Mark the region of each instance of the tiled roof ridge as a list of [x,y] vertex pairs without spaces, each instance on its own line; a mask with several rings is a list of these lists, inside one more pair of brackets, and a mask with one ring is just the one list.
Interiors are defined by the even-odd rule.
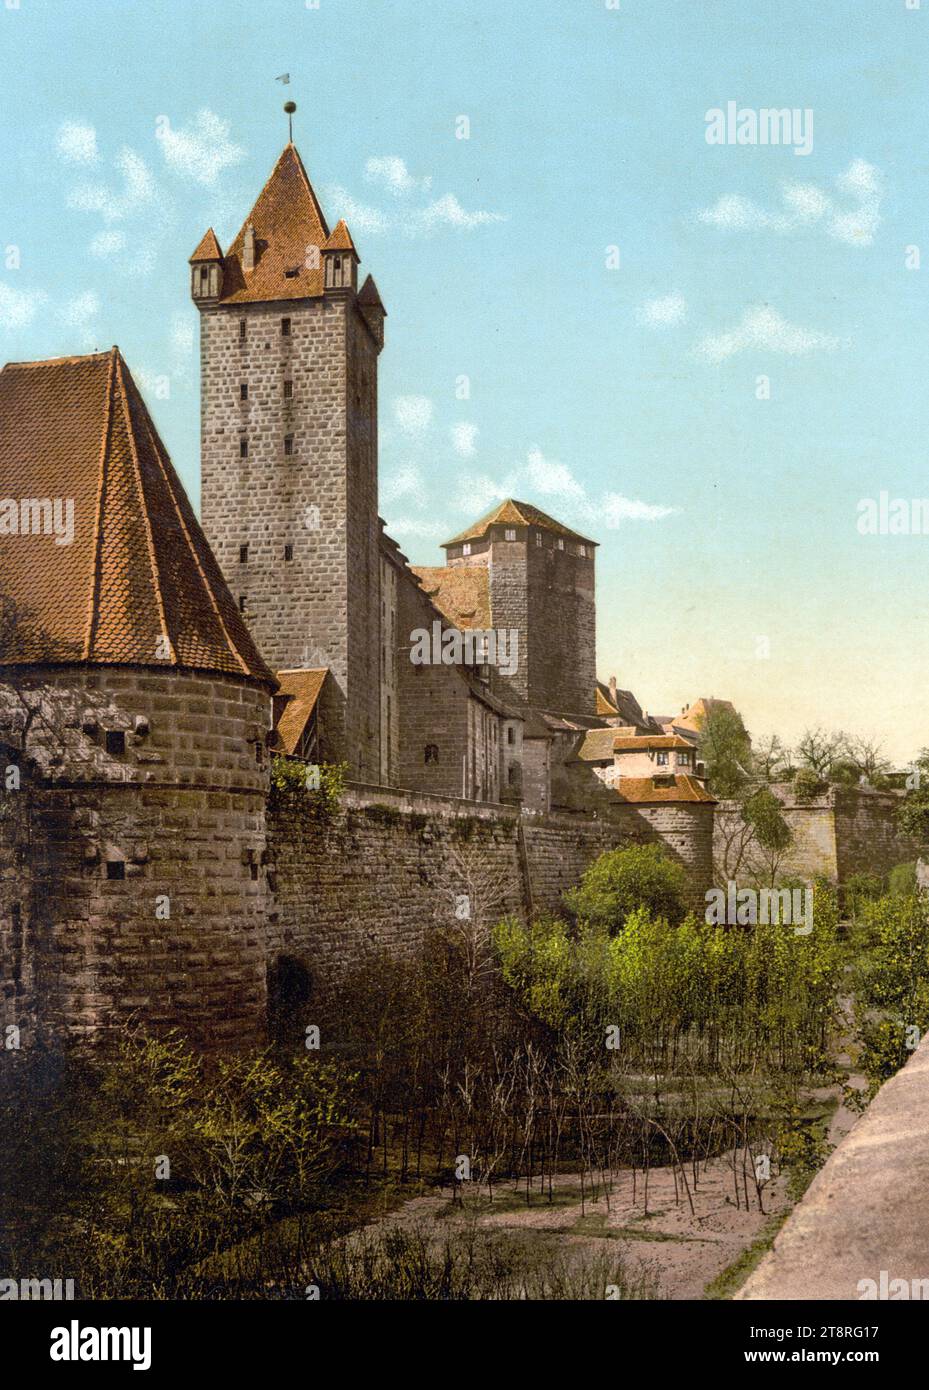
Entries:
[[114,347],[93,353],[64,355],[56,358],[50,358],[10,362],[5,363],[2,369],[3,372],[20,369],[43,368],[65,365],[72,365],[110,358],[120,350],[114,344]]
[[[173,470],[166,467],[157,433],[153,429],[150,416],[146,410],[143,417],[148,439],[173,506],[175,515],[204,587],[211,608],[214,613],[228,648],[235,656],[243,674],[253,674],[236,641],[229,630],[212,584],[204,569],[198,548],[188,526],[171,476]],[[170,634],[164,609],[160,572],[156,553],[153,548],[153,573],[159,609],[165,621],[164,631],[170,643]],[[147,506],[143,498],[143,511],[150,536],[151,528]],[[134,436],[132,445],[135,456]]]
[[[145,535],[153,583],[153,590],[162,625],[162,631],[173,649],[161,585],[157,555],[144,485],[135,429],[129,405],[129,396],[124,370],[125,364],[120,354],[114,352],[116,375],[119,384],[122,413],[134,469],[134,478]],[[153,444],[149,430],[149,445]]]
[[[84,659],[89,661],[91,657],[96,617],[99,611],[99,599],[102,576],[102,551],[106,469],[113,409],[113,388],[115,384],[118,349],[115,344],[109,352],[109,362],[98,473],[97,503],[94,522],[93,571],[89,594],[86,632],[83,647]],[[63,363],[73,364],[77,358],[56,359],[57,366]],[[108,354],[98,354],[102,357]]]

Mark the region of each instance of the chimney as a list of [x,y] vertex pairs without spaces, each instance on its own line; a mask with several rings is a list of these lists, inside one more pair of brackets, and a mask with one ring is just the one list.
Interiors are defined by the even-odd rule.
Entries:
[[611,675],[609,679],[609,686],[610,698],[613,704],[616,705],[617,679],[615,675]]
[[249,272],[253,271],[255,267],[255,233],[253,225],[249,223],[245,231],[243,245],[242,262],[244,271]]

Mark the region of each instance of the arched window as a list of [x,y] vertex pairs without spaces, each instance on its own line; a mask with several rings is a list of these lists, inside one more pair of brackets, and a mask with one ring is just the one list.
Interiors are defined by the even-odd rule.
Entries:
[[439,764],[439,750],[437,745],[432,743],[425,745],[424,760],[425,764]]

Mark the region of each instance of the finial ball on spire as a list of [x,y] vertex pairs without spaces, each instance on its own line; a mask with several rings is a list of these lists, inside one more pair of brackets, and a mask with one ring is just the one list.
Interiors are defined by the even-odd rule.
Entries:
[[296,102],[288,101],[284,105],[283,109],[289,116],[296,112],[297,108]]

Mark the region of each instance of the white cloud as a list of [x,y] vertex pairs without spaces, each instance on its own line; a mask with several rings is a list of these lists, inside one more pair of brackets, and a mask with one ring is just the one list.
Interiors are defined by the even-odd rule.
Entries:
[[410,173],[404,160],[398,156],[372,156],[367,161],[365,167],[365,177],[369,182],[381,184],[396,196],[403,196],[418,190],[426,190],[431,186],[432,180],[429,176],[417,178]]
[[156,128],[156,137],[162,149],[167,165],[176,172],[207,186],[213,185],[224,170],[242,161],[246,152],[230,138],[230,123],[205,107],[198,112],[191,126],[174,129],[165,117],[161,119]]
[[679,324],[685,320],[687,311],[686,300],[679,294],[668,294],[668,295],[647,301],[639,308],[638,315],[639,321],[649,326],[662,327]]
[[585,499],[585,489],[575,478],[567,466],[559,462],[546,459],[538,447],[534,447],[528,452],[525,475],[528,482],[538,493],[567,500]]
[[66,302],[62,312],[62,317],[66,323],[76,326],[84,326],[100,312],[100,300],[95,291],[87,291]]
[[[401,208],[395,207],[386,211],[359,201],[344,187],[336,185],[325,189],[325,202],[356,231],[379,234],[395,231],[411,237],[430,234],[443,227],[470,231],[482,226],[506,220],[503,215],[486,211],[468,211],[454,193],[448,193],[417,207],[407,202]],[[369,159],[364,167],[367,181],[379,183],[397,197],[409,198],[416,194],[425,194],[432,182],[430,177],[416,178],[410,174],[404,161],[398,156],[377,156]]]
[[143,158],[129,147],[124,147],[116,157],[115,166],[122,177],[122,189],[117,191],[103,183],[88,183],[77,185],[68,195],[68,206],[79,211],[100,213],[106,223],[121,221],[155,202],[156,184]]
[[89,249],[92,255],[99,258],[104,258],[117,254],[126,247],[126,236],[123,231],[115,229],[100,231],[90,241]]
[[479,516],[491,508],[494,504],[518,493],[518,481],[516,474],[496,479],[488,475],[472,475],[459,476],[455,499],[455,510],[471,515]]
[[381,504],[395,502],[401,499],[406,499],[418,506],[424,506],[427,500],[427,495],[421,474],[414,464],[407,464],[400,468],[384,481],[380,489]]
[[883,196],[881,176],[875,166],[857,158],[834,182],[841,197],[852,200],[854,206],[846,209],[832,197],[813,184],[793,182],[785,183],[781,191],[783,209],[771,212],[749,199],[737,194],[724,195],[714,204],[698,213],[699,220],[726,232],[765,229],[785,234],[820,224],[829,236],[855,246],[870,246],[882,219],[880,211]]
[[20,290],[0,281],[0,327],[12,329],[28,326],[34,318],[40,306],[47,297],[44,292],[39,290],[31,291]]
[[396,397],[394,401],[394,416],[397,424],[404,433],[413,436],[422,436],[429,428],[433,415],[433,405],[430,399],[422,396],[411,395]]
[[446,194],[412,216],[410,220],[404,223],[404,230],[410,235],[415,235],[421,232],[428,233],[442,226],[449,226],[464,230],[472,230],[477,227],[505,220],[502,215],[483,211],[469,212],[464,209],[455,194]]
[[68,163],[92,165],[98,161],[96,129],[92,126],[74,122],[65,122],[59,128],[57,136],[57,150],[60,157]]
[[660,520],[678,512],[678,508],[660,505],[654,505],[628,498],[619,493],[609,493],[604,496],[598,514],[608,529],[616,529],[626,520],[650,522]]
[[435,539],[449,535],[452,528],[444,523],[432,521],[425,521],[409,518],[397,518],[386,522],[386,530],[393,537],[406,536],[420,537],[426,539]]
[[347,190],[340,186],[331,186],[326,191],[326,203],[336,210],[337,217],[343,218],[354,232],[379,234],[388,231],[392,225],[391,218],[379,210],[356,200]]
[[460,422],[452,426],[450,433],[454,450],[462,457],[473,457],[476,452],[476,439],[478,432],[478,427],[472,423]]
[[171,343],[174,350],[179,356],[190,356],[194,351],[195,331],[194,322],[190,315],[178,312],[172,316]]
[[696,347],[697,355],[707,361],[718,363],[750,348],[757,348],[786,355],[799,356],[818,350],[832,351],[840,346],[840,340],[815,330],[806,329],[791,324],[779,313],[768,306],[758,306],[747,310],[739,324],[733,329],[718,335],[707,335]]

